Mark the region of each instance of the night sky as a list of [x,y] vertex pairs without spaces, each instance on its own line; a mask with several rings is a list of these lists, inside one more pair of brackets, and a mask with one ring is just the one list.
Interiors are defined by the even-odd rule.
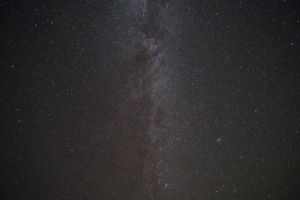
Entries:
[[0,153],[1,199],[136,200],[206,200],[249,199],[300,200],[300,0],[249,1],[241,0],[76,0],[71,1],[8,1],[0,3],[0,64],[0,113],[1,118]]

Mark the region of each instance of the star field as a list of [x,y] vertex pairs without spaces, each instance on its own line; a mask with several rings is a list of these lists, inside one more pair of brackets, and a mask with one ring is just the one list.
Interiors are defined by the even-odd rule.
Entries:
[[119,0],[105,1],[81,0],[83,1],[15,2],[0,3],[1,27],[1,62],[0,103],[2,124],[1,143],[1,199],[179,199],[300,199],[300,138],[299,134],[300,124],[300,14],[298,1],[241,1]]

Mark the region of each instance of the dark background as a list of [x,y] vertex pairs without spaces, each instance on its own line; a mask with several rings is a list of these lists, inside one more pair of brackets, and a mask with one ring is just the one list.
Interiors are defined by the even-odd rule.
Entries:
[[[295,199],[300,199],[300,38],[300,1],[174,1],[147,0],[147,11],[141,11],[138,1],[103,1],[9,1],[0,3],[0,48],[1,78],[0,86],[1,132],[0,145],[1,199]],[[149,53],[142,41],[158,44],[159,50]],[[159,67],[155,68],[155,59],[161,59]],[[148,73],[154,68],[155,74]]]

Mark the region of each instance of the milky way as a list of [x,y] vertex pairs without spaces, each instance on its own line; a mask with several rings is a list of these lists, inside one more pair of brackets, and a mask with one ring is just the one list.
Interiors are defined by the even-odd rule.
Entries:
[[[172,177],[176,168],[174,164],[174,140],[179,138],[178,134],[174,127],[177,122],[175,117],[171,115],[175,111],[174,104],[176,101],[178,93],[178,83],[174,76],[176,72],[171,60],[172,56],[170,50],[173,47],[169,44],[176,35],[176,30],[168,24],[169,20],[175,17],[169,7],[175,6],[162,1],[129,1],[120,5],[122,12],[119,17],[123,20],[123,28],[129,36],[127,46],[121,50],[120,55],[126,55],[126,58],[120,58],[127,61],[121,63],[128,76],[121,91],[124,94],[120,96],[121,103],[119,102],[121,109],[120,113],[124,118],[120,120],[133,125],[129,134],[125,131],[123,136],[126,141],[126,149],[123,153],[129,157],[123,165],[135,165],[139,163],[136,180],[132,183],[130,195],[136,198],[143,198],[147,197],[155,199],[170,194],[171,189],[175,195],[175,186],[171,180],[177,177]],[[121,35],[121,40],[127,36]]]

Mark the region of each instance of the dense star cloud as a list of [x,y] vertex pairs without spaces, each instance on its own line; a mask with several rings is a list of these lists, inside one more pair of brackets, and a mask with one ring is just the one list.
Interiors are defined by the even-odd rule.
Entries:
[[9,2],[0,4],[1,22],[1,65],[0,100],[2,121],[1,146],[1,199],[207,199],[299,199],[300,177],[300,132],[300,45],[299,41],[300,15],[298,1],[278,1],[250,2],[240,1],[120,0],[92,1],[34,2],[26,3]]

